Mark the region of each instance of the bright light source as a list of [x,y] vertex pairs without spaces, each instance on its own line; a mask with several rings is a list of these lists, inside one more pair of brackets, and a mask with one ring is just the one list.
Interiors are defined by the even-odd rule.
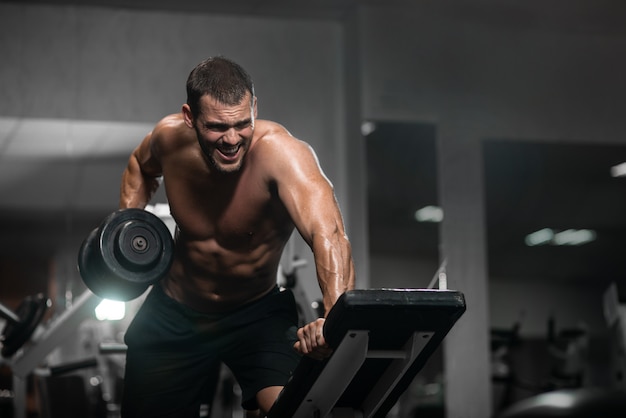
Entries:
[[595,240],[596,236],[595,231],[586,229],[577,230],[575,229],[569,229],[562,231],[555,231],[549,228],[544,228],[526,236],[525,241],[526,245],[530,246],[547,245],[566,246],[564,245],[572,246],[581,245]]
[[443,211],[440,207],[436,206],[429,205],[422,208],[416,211],[414,215],[415,219],[419,222],[441,222],[443,219]]
[[548,406],[554,411],[567,409],[568,411],[576,403],[576,399],[573,394],[569,393],[562,392],[556,392],[552,393],[545,393],[539,396],[535,403],[540,406]]
[[572,229],[568,229],[555,234],[554,239],[554,243],[557,245],[570,245],[570,244],[575,236],[576,231]]
[[610,169],[612,178],[613,177],[622,177],[626,176],[626,162],[614,166]]
[[554,241],[555,245],[570,245],[574,246],[583,244],[595,240],[596,235],[594,231],[585,229],[579,230],[569,229],[555,234]]
[[366,121],[361,124],[361,133],[363,136],[367,136],[373,132],[374,132],[376,128],[376,124],[372,122],[368,121]]
[[95,309],[96,318],[99,320],[120,320],[124,318],[125,314],[125,303],[121,301],[115,301],[107,299],[103,299],[100,303]]
[[525,239],[525,243],[530,246],[544,245],[550,243],[554,236],[553,230],[549,228],[545,228],[527,235]]

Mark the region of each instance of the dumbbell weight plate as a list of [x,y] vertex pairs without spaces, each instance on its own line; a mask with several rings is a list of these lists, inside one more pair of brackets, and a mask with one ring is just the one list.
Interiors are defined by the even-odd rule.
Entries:
[[30,338],[42,319],[47,309],[50,305],[50,300],[41,293],[36,295],[27,297],[21,302],[16,311],[17,315],[20,319],[19,323],[7,322],[2,332],[2,349],[1,353],[3,357],[8,358],[17,352]]
[[83,243],[79,252],[78,267],[83,280],[90,290],[100,297],[116,300],[127,301],[140,296],[148,287],[161,279],[170,268],[173,258],[173,240],[165,223],[155,215],[142,209],[130,208],[117,210],[103,220],[99,227],[92,231]]

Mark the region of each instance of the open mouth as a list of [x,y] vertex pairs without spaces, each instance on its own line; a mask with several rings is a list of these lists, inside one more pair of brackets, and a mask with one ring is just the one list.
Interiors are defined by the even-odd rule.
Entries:
[[239,145],[231,146],[221,146],[217,148],[217,150],[226,160],[234,159],[237,157],[241,148],[241,144],[237,144]]

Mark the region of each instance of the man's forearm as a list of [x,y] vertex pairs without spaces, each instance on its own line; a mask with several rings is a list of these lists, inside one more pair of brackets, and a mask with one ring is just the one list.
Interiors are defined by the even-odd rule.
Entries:
[[131,157],[129,163],[122,176],[119,207],[122,208],[143,208],[147,205],[158,188],[160,183],[158,177],[151,177],[147,176],[142,172],[136,159]]
[[321,247],[315,255],[315,259],[317,275],[320,286],[322,292],[325,314],[327,314],[340,296],[345,292],[354,288],[354,267],[351,252],[351,248],[349,242],[343,237],[338,237],[332,240],[324,240],[324,242],[319,244]]

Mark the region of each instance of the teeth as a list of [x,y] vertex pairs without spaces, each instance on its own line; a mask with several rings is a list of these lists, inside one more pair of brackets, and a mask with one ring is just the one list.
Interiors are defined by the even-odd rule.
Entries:
[[236,154],[239,148],[239,145],[232,147],[220,147],[220,152],[221,152],[226,155],[232,154],[232,155]]

